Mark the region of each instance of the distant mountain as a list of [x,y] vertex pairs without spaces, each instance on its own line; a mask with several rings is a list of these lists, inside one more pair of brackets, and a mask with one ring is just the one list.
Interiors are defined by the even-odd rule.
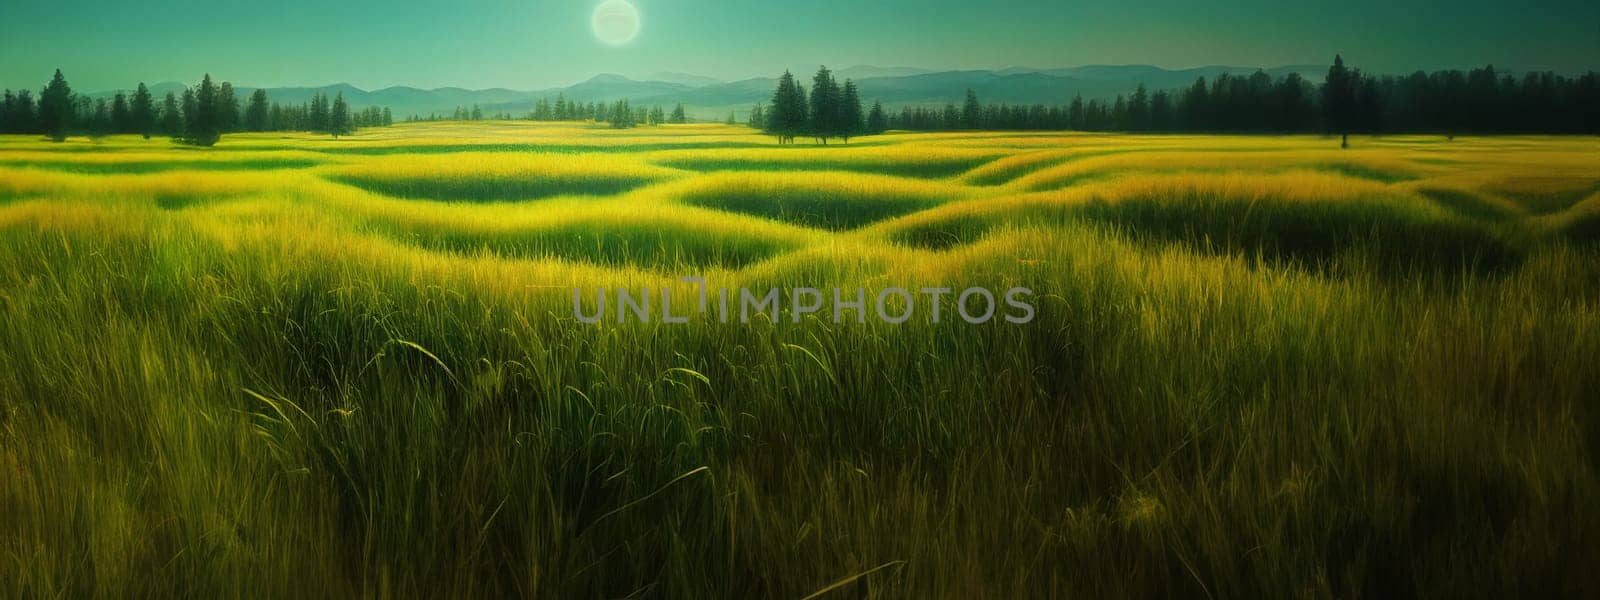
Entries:
[[[1245,77],[1261,69],[1275,78],[1294,71],[1316,84],[1327,70],[1325,66],[1295,65],[1265,69],[1230,66],[1167,69],[1146,65],[1088,65],[1075,67],[1043,69],[1020,67],[992,70],[957,70],[935,71],[910,67],[856,66],[834,72],[839,79],[855,79],[864,102],[881,101],[889,108],[911,105],[938,105],[961,101],[966,89],[973,89],[982,102],[1064,104],[1076,95],[1091,98],[1108,98],[1131,92],[1140,82],[1152,90],[1175,90],[1190,86],[1199,76],[1211,80],[1221,73]],[[691,74],[664,72],[642,81],[615,74],[601,74],[574,85],[531,91],[500,89],[469,90],[460,88],[423,89],[400,86],[368,91],[345,84],[311,87],[267,88],[269,99],[279,103],[304,103],[317,93],[342,94],[353,107],[390,106],[398,119],[411,115],[448,115],[457,107],[479,106],[484,112],[523,115],[541,98],[553,100],[559,95],[580,102],[610,102],[624,98],[637,105],[670,107],[683,102],[693,118],[722,120],[732,110],[742,116],[753,105],[770,101],[776,78],[756,78],[727,82]],[[169,91],[181,93],[183,84],[163,83],[150,87],[158,97]],[[255,88],[238,86],[236,93],[242,103]],[[810,87],[811,72],[795,74],[804,86]],[[90,95],[105,98],[115,93],[107,91]]]
[[699,87],[724,83],[724,81],[716,78],[692,74],[662,71],[649,75],[648,80],[679,84],[695,87]]
[[858,65],[835,71],[835,77],[841,80],[846,79],[860,80],[869,78],[898,77],[926,74],[935,71],[928,69],[909,67],[879,67],[863,65]]

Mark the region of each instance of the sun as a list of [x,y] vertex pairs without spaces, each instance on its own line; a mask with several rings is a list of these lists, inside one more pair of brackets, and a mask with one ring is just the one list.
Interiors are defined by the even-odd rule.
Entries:
[[638,9],[629,0],[605,0],[596,7],[592,17],[592,28],[597,39],[606,44],[615,46],[626,44],[636,37],[640,29],[640,21]]

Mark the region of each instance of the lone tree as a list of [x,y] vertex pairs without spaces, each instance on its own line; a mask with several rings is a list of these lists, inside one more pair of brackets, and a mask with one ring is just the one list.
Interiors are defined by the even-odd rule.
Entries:
[[52,79],[41,92],[39,102],[38,122],[42,131],[55,142],[61,142],[66,139],[74,121],[73,95],[70,87],[59,69],[57,69]]
[[1341,148],[1348,148],[1348,134],[1356,124],[1358,110],[1357,103],[1357,93],[1361,76],[1359,72],[1347,69],[1341,55],[1336,55],[1334,62],[1329,70],[1322,88],[1322,106],[1325,120],[1331,133],[1338,133],[1341,137]]
[[352,133],[353,129],[351,121],[349,107],[343,99],[341,92],[336,95],[328,116],[328,132],[335,138]]
[[132,131],[139,134],[145,139],[150,139],[156,120],[155,109],[153,97],[145,84],[140,82],[130,101],[130,114],[129,118]]

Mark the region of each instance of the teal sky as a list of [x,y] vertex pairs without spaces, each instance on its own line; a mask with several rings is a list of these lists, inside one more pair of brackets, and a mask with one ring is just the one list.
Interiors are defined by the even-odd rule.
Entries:
[[0,87],[41,87],[54,67],[62,68],[76,88],[94,90],[132,87],[134,82],[193,81],[203,72],[247,86],[316,85],[343,82],[370,89],[395,85],[530,89],[570,84],[602,72],[641,76],[667,70],[731,79],[773,75],[787,67],[806,72],[823,63],[837,68],[860,64],[938,68],[1060,67],[1088,64],[1152,64],[1161,66],[1325,64],[1336,51],[1369,71],[1392,72],[1480,65],[1573,72],[1600,68],[1600,1],[1355,0],[1284,3],[1278,0],[1126,0],[918,0],[634,0],[642,16],[641,34],[629,44],[613,48],[594,39],[589,16],[600,0],[251,0],[152,0],[104,3],[76,0],[0,0]]

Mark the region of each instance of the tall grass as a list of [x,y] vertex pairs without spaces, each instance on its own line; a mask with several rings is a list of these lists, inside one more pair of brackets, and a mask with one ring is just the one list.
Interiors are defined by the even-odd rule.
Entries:
[[[1600,249],[1569,234],[1593,222],[1594,195],[1551,214],[1529,209],[1481,219],[1417,190],[1446,189],[1512,207],[1498,181],[1533,176],[1590,177],[1561,170],[1594,157],[1555,160],[1547,171],[1493,151],[1496,143],[1550,154],[1579,148],[1561,139],[1461,140],[1424,164],[1408,139],[1366,141],[1420,179],[1394,182],[1314,169],[1191,164],[1157,176],[1175,144],[1313,152],[1321,140],[943,134],[890,136],[876,152],[916,152],[917,143],[1030,150],[1095,141],[1158,153],[1146,170],[1034,194],[1007,182],[977,186],[852,172],[682,174],[615,197],[565,197],[529,203],[446,203],[392,198],[324,180],[330,166],[249,174],[185,168],[141,174],[71,173],[17,166],[1,168],[0,303],[0,596],[292,596],[803,597],[813,593],[875,597],[1545,597],[1590,595],[1600,560],[1600,412]],[[676,276],[702,274],[718,287],[1029,287],[1037,292],[1038,318],[1027,325],[941,321],[834,323],[828,314],[743,325],[575,322],[570,288],[679,286]],[[402,127],[338,142],[341,148],[400,147],[421,139],[611,136],[567,127],[440,124]],[[718,213],[697,197],[786,199],[828,193],[837,218],[793,225],[782,212]],[[1451,236],[1515,249],[1517,260],[1487,271],[1433,243]],[[341,161],[423,176],[436,157],[329,152]],[[243,160],[274,145],[333,146],[292,136],[238,136],[216,150]],[[654,145],[706,137],[765,144],[730,127],[638,132]],[[1319,245],[1322,268],[1261,258],[1267,249]],[[907,244],[906,231],[966,224],[955,243]],[[2,139],[0,154],[37,151],[33,140]],[[591,157],[647,170],[650,158]],[[591,250],[561,235],[608,236]],[[506,160],[537,170],[544,155]],[[111,137],[108,150],[143,143]]]

